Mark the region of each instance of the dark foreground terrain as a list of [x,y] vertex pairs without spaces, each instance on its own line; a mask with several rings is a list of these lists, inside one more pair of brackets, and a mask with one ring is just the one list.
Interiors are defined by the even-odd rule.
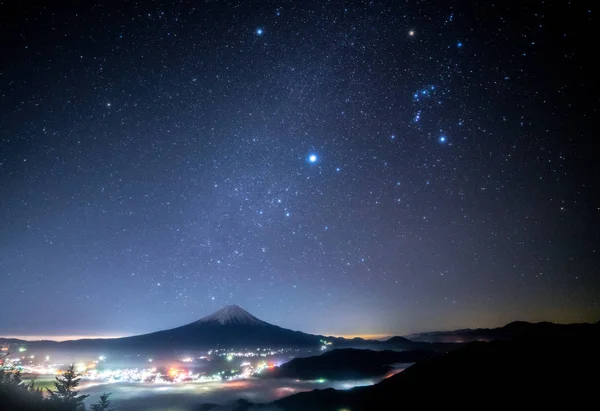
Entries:
[[394,363],[412,363],[433,358],[441,354],[430,351],[421,350],[413,351],[392,351],[388,350],[378,351],[347,348],[334,350],[317,356],[294,359],[275,368],[265,376],[272,378],[292,378],[306,380],[310,380],[322,378],[330,380],[348,380],[383,376],[391,370]]
[[[521,409],[525,408],[540,409],[546,408],[587,409],[595,403],[600,365],[600,323],[592,324],[558,325],[543,322],[542,324],[518,325],[524,330],[512,339],[505,339],[488,342],[473,342],[447,353],[416,359],[416,363],[404,371],[384,380],[376,385],[345,390],[324,389],[292,395],[268,404],[254,404],[244,401],[234,402],[227,406],[208,404],[198,405],[197,410],[246,411],[252,410],[309,411],[336,411],[345,410],[360,411],[397,410],[409,407],[430,408],[439,406],[466,409]],[[341,350],[326,355],[297,362],[288,368],[294,373],[324,371],[330,368],[335,373],[349,369],[353,360],[359,368],[362,360],[351,359],[356,352],[349,350]],[[9,384],[0,384],[0,410],[69,410],[60,405],[38,400],[25,391]],[[411,356],[415,353],[363,352],[355,358],[369,358],[373,361],[383,363],[401,356]]]
[[296,394],[266,405],[254,405],[244,402],[221,408],[205,405],[198,409],[256,410],[261,409],[293,411],[337,411],[345,409],[355,411],[394,410],[410,406],[427,407],[440,406],[467,409],[503,408],[520,409],[526,407],[537,409],[544,407],[564,407],[568,409],[582,409],[595,402],[600,362],[600,324],[562,325],[547,324],[533,328],[512,341],[474,342],[438,358],[418,362],[403,372],[372,386],[343,391],[328,389]]

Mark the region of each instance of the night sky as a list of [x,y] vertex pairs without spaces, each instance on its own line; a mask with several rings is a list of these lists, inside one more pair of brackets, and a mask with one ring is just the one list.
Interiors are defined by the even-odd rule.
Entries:
[[238,304],[263,320],[293,329],[330,334],[389,334],[479,326],[497,326],[513,320],[600,321],[600,169],[598,136],[599,96],[596,34],[599,23],[593,1],[471,1],[364,1],[239,1],[41,2],[4,2],[0,7],[0,263],[2,311],[0,335],[127,335],[179,326],[205,316],[227,304]]

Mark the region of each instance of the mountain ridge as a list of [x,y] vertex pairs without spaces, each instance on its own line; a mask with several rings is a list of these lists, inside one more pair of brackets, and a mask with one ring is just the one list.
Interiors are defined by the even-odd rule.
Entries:
[[600,324],[600,322],[594,323],[584,323],[562,324],[554,323],[547,321],[537,322],[517,321],[513,321],[500,327],[492,328],[469,328],[446,331],[437,331],[413,334],[406,336],[410,341],[417,342],[440,343],[467,343],[479,341],[507,340],[526,337],[531,334],[544,334],[548,337],[552,337],[552,334],[559,332],[577,332],[576,328],[585,327],[591,325]]
[[[62,341],[43,340],[33,341],[0,337],[0,344],[28,345],[32,347],[41,346],[52,348],[74,348],[87,347],[95,349],[104,349],[135,348],[183,350],[211,348],[306,347],[319,347],[323,339],[332,342],[336,348],[345,348],[352,347],[363,348],[411,350],[418,349],[444,349],[453,344],[461,344],[473,341],[489,341],[499,339],[509,339],[532,332],[550,333],[555,326],[570,329],[584,324],[572,324],[566,325],[547,322],[533,323],[522,321],[514,321],[498,328],[487,328],[465,329],[414,334],[405,337],[394,336],[382,341],[357,338],[349,339],[338,337],[312,334],[288,329],[260,320],[238,305],[228,305],[196,321],[174,328],[126,337],[110,338],[91,338]],[[430,344],[439,345],[435,347]]]
[[[357,387],[347,390],[338,390],[331,388],[301,392],[264,404],[254,404],[241,400],[235,403],[235,411],[275,410],[286,411],[338,411],[342,410],[365,411],[410,408],[447,408],[450,403],[469,410],[488,407],[493,403],[493,408],[526,408],[539,409],[548,408],[585,409],[595,400],[596,380],[592,377],[600,366],[600,323],[560,324],[542,323],[537,329],[533,323],[532,332],[511,340],[501,340],[489,342],[473,342],[434,358],[419,361],[405,370],[370,386]],[[227,406],[206,405],[197,409],[220,411],[233,409]],[[550,327],[552,338],[548,338],[548,331],[545,327]]]
[[318,335],[287,329],[261,320],[237,305],[227,305],[213,313],[187,324],[178,327],[132,336],[107,339],[102,338],[73,340],[57,342],[53,341],[40,342],[24,341],[12,341],[13,344],[26,344],[32,347],[41,346],[57,349],[66,348],[70,349],[115,351],[122,350],[143,352],[144,351],[160,352],[220,348],[312,348],[317,349],[323,345],[323,340],[331,342],[338,347],[365,346],[375,346],[387,348],[414,349],[412,342],[401,337],[385,342],[355,338],[351,340],[343,338]]

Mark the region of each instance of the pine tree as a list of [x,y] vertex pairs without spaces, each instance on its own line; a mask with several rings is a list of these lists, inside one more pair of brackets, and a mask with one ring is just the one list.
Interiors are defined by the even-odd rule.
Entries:
[[22,374],[20,370],[16,369],[17,370],[14,370],[12,374],[11,383],[14,385],[21,385],[22,383]]
[[112,394],[108,393],[103,393],[105,394],[101,395],[100,400],[95,404],[91,405],[91,411],[114,411],[114,409],[113,408],[109,408],[111,403],[108,399],[108,397]]
[[11,354],[2,352],[1,354],[0,352],[0,384],[6,384],[10,383],[11,377],[11,372],[12,370],[7,367],[6,364],[6,358]]
[[21,371],[12,367],[2,367],[0,370],[0,384],[10,384],[16,386],[22,385],[22,376]]
[[68,367],[66,372],[56,377],[55,385],[56,389],[55,391],[47,389],[50,396],[51,401],[60,403],[66,410],[84,410],[85,408],[83,403],[84,399],[88,397],[88,395],[78,395],[78,391],[76,389],[79,384],[80,374],[76,373],[73,364]]
[[0,368],[0,384],[6,384],[10,383],[10,378],[11,373],[6,369],[4,368]]
[[31,392],[35,392],[36,388],[36,383],[37,377],[34,373],[31,378],[29,382],[26,386],[27,390]]
[[30,381],[26,386],[26,389],[36,397],[41,400],[43,397],[44,392],[40,386],[36,386],[36,382],[37,376],[33,375]]

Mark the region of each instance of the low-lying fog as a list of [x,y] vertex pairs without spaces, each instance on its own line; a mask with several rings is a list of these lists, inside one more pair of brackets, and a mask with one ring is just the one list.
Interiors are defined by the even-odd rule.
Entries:
[[96,402],[103,392],[112,393],[111,400],[114,407],[119,410],[138,411],[156,411],[160,410],[179,411],[190,411],[204,403],[228,404],[238,399],[245,399],[252,402],[260,403],[269,402],[299,392],[325,388],[348,389],[356,386],[370,385],[379,381],[371,379],[337,382],[333,381],[322,382],[285,379],[247,379],[242,380],[215,382],[166,384],[152,383],[130,383],[126,382],[106,383],[99,383],[95,381],[82,381],[80,393],[90,395],[86,401],[86,405]]

